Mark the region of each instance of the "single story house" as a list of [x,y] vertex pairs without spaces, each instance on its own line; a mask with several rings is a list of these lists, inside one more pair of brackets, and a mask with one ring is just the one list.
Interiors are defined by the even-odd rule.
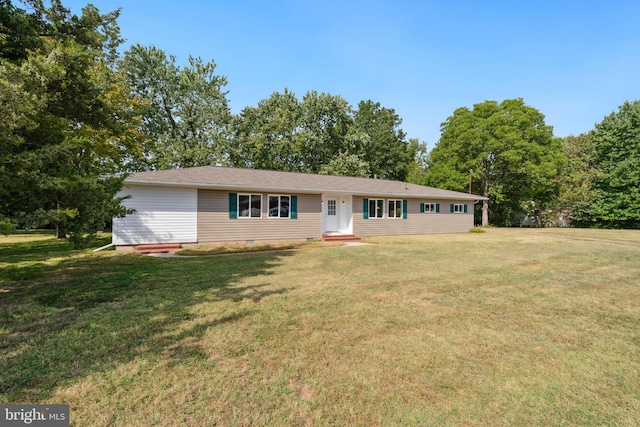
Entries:
[[364,236],[465,232],[474,226],[474,203],[485,198],[480,196],[390,180],[335,176],[210,166],[136,173],[126,178],[120,195],[131,195],[122,203],[127,207],[135,209],[135,213],[113,220],[113,242],[116,246],[150,244],[305,239],[347,235]]

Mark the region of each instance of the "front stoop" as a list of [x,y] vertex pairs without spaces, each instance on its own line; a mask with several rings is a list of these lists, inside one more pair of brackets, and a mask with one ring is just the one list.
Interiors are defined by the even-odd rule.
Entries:
[[148,244],[146,245],[138,245],[135,247],[136,253],[142,254],[163,253],[172,253],[182,248],[182,244]]
[[322,241],[335,242],[356,242],[361,240],[361,238],[350,234],[348,235],[323,235],[321,239]]

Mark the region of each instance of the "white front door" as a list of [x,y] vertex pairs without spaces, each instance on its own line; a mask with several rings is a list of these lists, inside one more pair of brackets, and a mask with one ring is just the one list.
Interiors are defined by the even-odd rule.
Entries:
[[340,220],[339,210],[340,208],[340,202],[339,198],[329,198],[324,201],[326,201],[325,216],[325,232],[331,233],[335,233],[339,232]]
[[332,234],[352,234],[352,197],[349,195],[327,195],[323,197],[323,233]]

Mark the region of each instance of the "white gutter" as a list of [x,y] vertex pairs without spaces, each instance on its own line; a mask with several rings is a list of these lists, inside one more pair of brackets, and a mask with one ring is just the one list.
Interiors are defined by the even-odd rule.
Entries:
[[223,184],[193,183],[187,183],[160,181],[126,179],[123,185],[131,184],[140,185],[146,185],[195,188],[224,190],[231,191],[253,191],[299,193],[303,193],[316,194],[320,193],[329,194],[341,194],[350,193],[354,195],[377,197],[375,196],[392,197],[423,198],[434,198],[457,200],[484,200],[485,198],[481,196],[464,194],[460,195],[417,194],[415,193],[392,193],[374,192],[370,193],[350,190],[321,189],[317,188],[293,188],[271,187],[247,186]]

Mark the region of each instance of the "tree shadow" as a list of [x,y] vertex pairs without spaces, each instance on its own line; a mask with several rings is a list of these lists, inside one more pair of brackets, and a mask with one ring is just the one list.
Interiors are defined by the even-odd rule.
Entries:
[[[255,313],[263,298],[288,292],[292,289],[264,282],[250,285],[243,281],[252,276],[267,276],[292,252],[279,252],[245,256],[189,258],[184,259],[144,257],[137,255],[94,256],[66,259],[54,265],[38,264],[35,273],[27,267],[9,266],[15,269],[12,281],[3,280],[0,292],[0,402],[44,402],[55,392],[56,387],[96,372],[103,372],[137,358],[167,358],[173,363],[204,358],[203,350],[196,344],[209,328],[238,321]],[[229,302],[219,315],[208,313],[205,317],[194,313],[194,307],[205,302]]]

